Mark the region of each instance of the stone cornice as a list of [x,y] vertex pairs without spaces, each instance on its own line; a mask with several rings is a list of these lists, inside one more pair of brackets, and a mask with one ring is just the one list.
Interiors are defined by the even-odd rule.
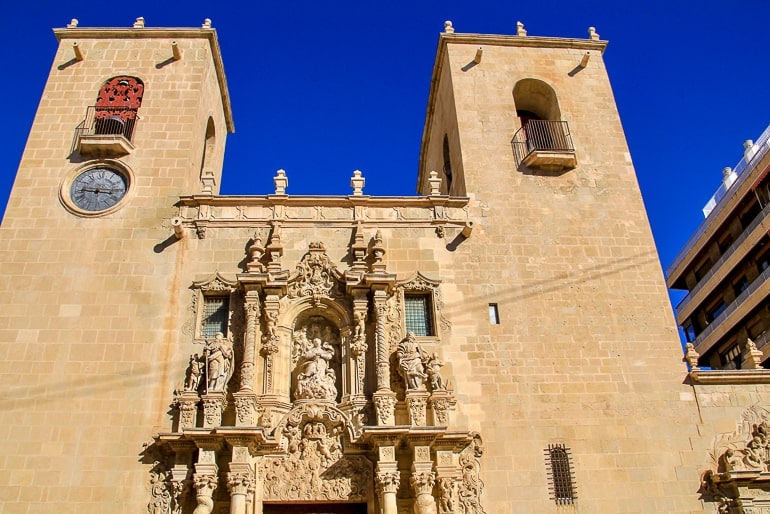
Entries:
[[689,373],[690,382],[695,385],[724,385],[765,384],[770,384],[770,370],[766,369],[761,369],[757,370],[694,370]]
[[153,38],[186,39],[204,38],[208,40],[211,46],[211,51],[220,92],[228,132],[232,133],[235,131],[232,111],[223,62],[216,32],[214,28],[155,28],[151,27],[137,28],[56,28],[52,30],[60,44],[63,39],[124,39]]

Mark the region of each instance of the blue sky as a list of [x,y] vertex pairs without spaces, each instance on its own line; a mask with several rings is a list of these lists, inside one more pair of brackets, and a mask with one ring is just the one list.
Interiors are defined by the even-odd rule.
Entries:
[[414,194],[418,154],[436,42],[445,20],[452,20],[457,32],[514,34],[517,19],[525,23],[529,35],[586,38],[589,25],[610,42],[605,58],[663,265],[668,265],[702,219],[701,208],[720,184],[721,168],[738,163],[744,139],[755,139],[770,122],[770,29],[770,2],[759,0],[684,2],[551,1],[531,2],[500,1],[352,2],[167,2],[118,4],[106,2],[16,2],[3,8],[4,32],[3,67],[7,76],[0,83],[5,112],[0,149],[0,209],[4,206],[57,44],[51,30],[78,17],[81,26],[131,26],[137,16],[145,17],[147,26],[198,26],[209,16],[218,32],[233,105],[236,133],[228,137],[222,194],[265,194],[272,191],[275,170],[285,168],[289,177],[288,194],[348,194],[353,169],[364,171],[367,194]]

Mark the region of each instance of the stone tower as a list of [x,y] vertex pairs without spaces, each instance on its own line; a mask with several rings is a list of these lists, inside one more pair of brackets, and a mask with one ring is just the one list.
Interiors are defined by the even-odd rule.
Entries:
[[[208,22],[198,29],[146,29],[141,17],[132,28],[77,28],[77,21],[55,32],[59,45],[16,177],[0,234],[4,357],[0,366],[3,378],[4,404],[0,415],[6,440],[15,442],[3,451],[9,463],[0,480],[22,503],[69,504],[73,510],[120,510],[114,506],[145,503],[146,471],[136,464],[141,446],[131,434],[142,432],[146,440],[162,425],[168,403],[166,394],[172,382],[168,366],[176,329],[173,311],[180,291],[174,282],[179,256],[160,250],[173,233],[174,199],[183,193],[217,194],[226,136],[233,128],[227,89],[216,34]],[[24,464],[29,455],[46,465]]]
[[274,175],[275,190],[261,197],[218,195],[225,134],[233,128],[221,59],[213,29],[150,29],[139,19],[132,29],[56,29],[60,44],[0,232],[0,369],[4,382],[0,430],[7,442],[0,451],[0,509],[38,513],[51,504],[70,512],[232,513],[481,514],[524,512],[692,512],[701,509],[696,493],[706,455],[692,386],[685,385],[679,344],[652,238],[602,57],[606,45],[591,28],[588,39],[535,38],[519,26],[516,36],[456,34],[449,22],[439,38],[418,172],[418,197],[366,196],[362,172],[352,171],[350,196],[289,196],[283,169]]

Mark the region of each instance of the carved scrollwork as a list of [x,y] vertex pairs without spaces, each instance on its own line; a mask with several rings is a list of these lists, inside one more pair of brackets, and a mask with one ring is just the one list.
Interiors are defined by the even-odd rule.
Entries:
[[289,298],[305,297],[310,296],[317,300],[322,296],[335,298],[342,296],[339,286],[340,274],[331,260],[326,253],[323,243],[319,242],[310,242],[308,251],[297,265],[294,276],[290,280],[288,294]]
[[342,452],[342,439],[349,422],[340,411],[326,404],[302,403],[293,408],[275,431],[281,434],[287,455],[279,457],[266,457],[259,468],[264,486],[264,499],[271,501],[368,501],[368,486],[372,480],[371,463],[363,456],[344,456]]
[[458,500],[461,514],[486,514],[481,504],[481,496],[484,485],[480,475],[480,459],[483,454],[483,449],[480,436],[475,435],[470,445],[461,452],[459,460],[462,472],[462,477],[458,489]]
[[163,463],[156,461],[150,471],[149,489],[150,495],[150,501],[147,506],[148,514],[171,514],[172,502],[172,491],[171,484],[169,480],[170,476]]
[[394,414],[396,402],[396,395],[375,395],[373,399],[374,401],[376,412],[378,425],[394,425]]

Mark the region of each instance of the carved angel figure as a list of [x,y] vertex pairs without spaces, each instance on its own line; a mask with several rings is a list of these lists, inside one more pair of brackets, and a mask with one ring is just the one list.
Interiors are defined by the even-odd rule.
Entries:
[[189,364],[184,389],[186,391],[197,391],[199,387],[204,365],[197,353],[190,356]]
[[435,352],[431,355],[426,354],[428,353],[423,354],[423,360],[431,390],[434,391],[445,390],[446,388],[441,377],[440,372],[441,367],[443,367],[444,363],[438,359],[438,355]]
[[397,351],[398,365],[398,372],[405,381],[407,390],[412,390],[424,388],[424,382],[428,375],[425,374],[422,358],[422,353],[416,341],[414,334],[410,332],[398,345]]
[[295,393],[295,399],[318,399],[335,400],[337,395],[336,383],[336,375],[334,371],[329,365],[334,356],[334,349],[332,345],[318,338],[314,338],[310,347],[301,354],[298,364],[300,371],[297,377],[297,385]]
[[232,344],[220,331],[216,335],[214,340],[206,341],[206,345],[204,351],[204,356],[207,364],[206,368],[207,372],[207,392],[211,392],[224,391],[227,384],[232,375],[234,355]]

